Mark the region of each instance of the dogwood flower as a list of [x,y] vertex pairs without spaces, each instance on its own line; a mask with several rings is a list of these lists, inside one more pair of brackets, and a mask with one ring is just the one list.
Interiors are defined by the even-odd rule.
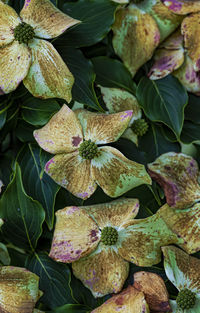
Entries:
[[179,244],[183,243],[182,238],[177,236],[175,232],[172,232],[163,219],[162,214],[166,216],[167,211],[163,212],[159,210],[156,214],[144,219],[134,219],[138,212],[139,208],[139,204],[137,199],[119,199],[109,203],[78,207],[72,206],[56,211],[56,224],[51,248],[49,256],[56,261],[66,263],[72,263],[73,274],[84,283],[85,287],[89,288],[95,297],[99,297],[111,293],[117,293],[121,290],[129,272],[129,262],[134,263],[140,266],[151,266],[161,261],[161,247],[172,243]]
[[155,54],[155,62],[149,73],[150,79],[154,80],[162,78],[171,73],[179,79],[189,92],[192,92],[198,95],[200,94],[200,82],[199,78],[200,66],[200,46],[199,42],[200,28],[199,24],[200,18],[200,1],[175,1],[162,1],[166,6],[178,14],[183,14],[192,13],[183,19],[181,26],[181,28],[172,35],[164,42],[160,45]]
[[89,112],[83,109],[72,111],[64,104],[60,111],[54,115],[48,123],[41,129],[34,131],[34,136],[40,146],[45,150],[56,155],[48,161],[45,167],[46,173],[51,176],[53,180],[79,198],[86,199],[90,197],[95,191],[98,184],[103,190],[103,191],[111,197],[116,197],[121,195],[131,189],[142,184],[151,184],[151,180],[143,165],[129,160],[115,148],[108,146],[97,147],[98,144],[105,144],[115,142],[120,137],[127,127],[132,117],[132,111],[127,111],[109,115]]
[[6,94],[16,89],[22,80],[25,86],[35,97],[48,98],[56,97],[65,99],[68,103],[71,99],[71,90],[74,80],[73,76],[66,65],[50,42],[39,38],[51,39],[60,35],[68,28],[80,22],[66,15],[59,10],[48,0],[25,0],[23,8],[18,16],[14,9],[0,0],[0,95]]
[[175,14],[164,5],[161,0],[139,0],[135,1],[129,1],[131,4],[119,8],[116,13],[115,22],[112,28],[114,34],[113,41],[113,45],[115,52],[122,60],[133,76],[135,75],[138,69],[152,57],[154,51],[161,41],[162,41],[166,38],[178,27],[182,20],[182,16]]
[[173,313],[199,313],[200,305],[200,260],[194,257],[190,256],[186,253],[180,249],[174,246],[167,246],[162,248],[164,256],[164,266],[166,274],[168,278],[175,286],[179,292],[176,300],[170,300],[171,308],[172,306]]

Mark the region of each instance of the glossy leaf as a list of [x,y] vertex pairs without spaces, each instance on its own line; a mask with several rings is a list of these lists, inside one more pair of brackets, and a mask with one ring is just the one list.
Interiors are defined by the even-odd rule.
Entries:
[[200,140],[200,124],[195,124],[189,121],[185,121],[181,135],[181,140],[182,142],[187,144],[195,142]]

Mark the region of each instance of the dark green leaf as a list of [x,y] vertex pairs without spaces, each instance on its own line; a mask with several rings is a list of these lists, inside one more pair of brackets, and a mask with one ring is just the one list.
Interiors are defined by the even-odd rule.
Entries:
[[181,135],[181,140],[182,142],[187,144],[192,143],[196,141],[200,140],[200,126],[199,124],[195,124],[189,121],[185,121]]
[[199,97],[192,94],[190,94],[188,104],[185,109],[185,119],[188,120],[189,120],[195,123],[200,124],[200,99]]
[[88,313],[92,311],[87,309],[89,308],[83,305],[75,304],[67,304],[65,305],[57,308],[50,312],[53,313]]

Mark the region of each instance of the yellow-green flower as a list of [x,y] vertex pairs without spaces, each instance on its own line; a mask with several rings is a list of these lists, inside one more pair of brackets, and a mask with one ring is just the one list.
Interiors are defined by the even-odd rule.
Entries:
[[164,265],[166,274],[168,278],[175,286],[179,292],[176,300],[170,300],[171,308],[172,306],[173,313],[199,313],[200,307],[200,260],[194,257],[190,256],[179,248],[172,246],[167,246],[162,248],[164,256]]
[[63,61],[58,53],[50,42],[39,38],[51,39],[60,35],[68,28],[78,23],[78,21],[66,15],[59,10],[48,0],[25,0],[24,5],[19,16],[9,5],[5,4],[0,0],[0,95],[6,94],[16,89],[22,80],[25,86],[34,96],[44,98],[51,98],[53,97],[62,98],[69,102],[71,99],[71,90],[74,80],[73,76],[66,65]]
[[40,146],[45,150],[56,155],[46,164],[45,169],[46,173],[52,177],[57,183],[68,190],[77,197],[84,199],[89,198],[95,191],[98,184],[103,190],[103,191],[111,197],[116,197],[121,195],[131,189],[142,184],[151,184],[151,180],[143,165],[127,159],[124,155],[114,148],[109,146],[97,146],[117,141],[129,124],[132,116],[132,111],[127,111],[114,114],[104,114],[94,113],[81,109],[73,111],[64,104],[60,111],[54,115],[48,123],[41,129],[34,131],[34,136]]

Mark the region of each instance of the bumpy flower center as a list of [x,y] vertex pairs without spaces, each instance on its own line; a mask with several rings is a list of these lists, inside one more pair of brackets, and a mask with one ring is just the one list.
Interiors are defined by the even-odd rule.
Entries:
[[32,26],[24,22],[22,23],[21,23],[14,29],[14,33],[15,41],[16,39],[19,43],[19,44],[23,43],[27,44],[33,38],[35,34],[34,30]]
[[146,133],[148,129],[148,125],[146,121],[143,119],[139,119],[135,121],[134,121],[132,125],[132,129],[136,135],[141,136],[142,136]]
[[87,159],[92,159],[99,155],[100,151],[99,153],[98,148],[96,144],[90,140],[87,141],[83,141],[83,144],[82,142],[79,148],[79,154],[82,158]]
[[176,299],[177,304],[179,308],[184,309],[188,309],[192,308],[195,304],[196,300],[196,296],[195,293],[194,293],[188,289],[184,289],[180,291]]
[[102,240],[103,244],[108,245],[113,245],[117,242],[118,238],[118,233],[116,229],[112,227],[104,227],[101,233],[101,242]]

